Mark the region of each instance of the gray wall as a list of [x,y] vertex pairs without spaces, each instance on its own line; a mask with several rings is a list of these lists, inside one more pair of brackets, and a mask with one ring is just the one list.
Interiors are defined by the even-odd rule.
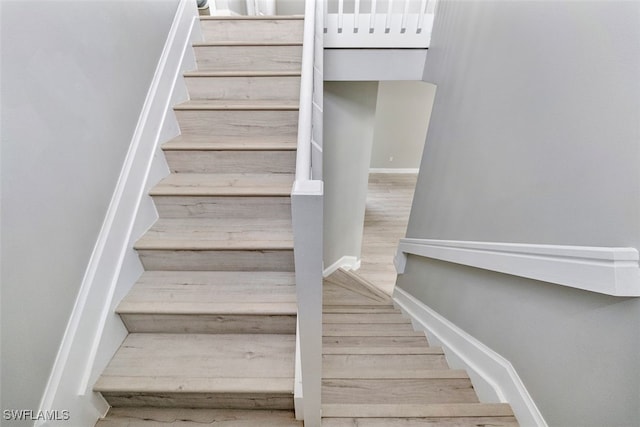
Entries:
[[373,144],[371,158],[371,168],[418,168],[422,154],[434,97],[436,86],[422,81],[381,81],[379,84],[377,101]]
[[[424,77],[438,87],[407,236],[421,238],[577,245],[640,247],[640,43],[640,2],[547,2],[459,1],[440,2]],[[397,284],[512,362],[550,426],[639,426],[640,374],[640,300],[617,298],[410,256],[406,273]]]
[[323,168],[324,188],[324,262],[326,268],[344,256],[360,257],[370,159],[373,135],[378,82],[324,82]]
[[1,13],[2,66],[1,71],[1,155],[2,229],[1,372],[2,408],[37,410],[88,262],[110,201],[144,101],[177,6],[177,0],[156,1],[55,1],[3,1]]

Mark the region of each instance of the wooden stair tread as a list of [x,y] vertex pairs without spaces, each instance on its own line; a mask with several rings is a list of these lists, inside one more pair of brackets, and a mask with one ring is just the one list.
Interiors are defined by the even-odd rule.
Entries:
[[405,324],[410,325],[411,321],[400,313],[324,313],[323,318],[323,323],[328,324],[351,323],[357,323],[376,324],[380,323],[391,324]]
[[391,417],[407,418],[426,417],[512,417],[513,413],[509,405],[502,403],[441,403],[437,404],[322,404],[323,417],[351,417],[355,418],[364,417],[374,417],[378,418]]
[[410,324],[404,324],[384,323],[378,324],[356,323],[323,323],[323,336],[328,337],[346,337],[350,336],[357,337],[369,336],[382,337],[425,337],[424,332],[414,331]]
[[323,379],[386,379],[427,378],[467,378],[465,370],[453,370],[449,367],[443,354],[406,354],[380,355],[362,354],[354,355],[326,354],[322,356],[323,364]]
[[247,334],[155,334],[129,334],[95,385],[93,390],[105,393],[157,393],[168,392],[191,393],[293,393],[295,335]]
[[323,336],[323,354],[443,354],[442,347],[430,347],[425,337],[378,337],[374,336],[356,337],[343,337]]
[[390,296],[369,283],[354,273],[341,269],[339,269],[323,280],[323,304],[328,305],[391,305],[391,300]]
[[336,403],[353,404],[372,404],[376,403],[385,404],[393,403],[404,404],[466,403],[480,403],[469,378],[411,378],[409,379],[325,379],[322,383],[322,402],[328,404]]
[[480,427],[484,426],[499,427],[516,427],[519,425],[514,416],[498,416],[496,417],[447,417],[393,418],[324,418],[322,422],[322,427],[428,427],[432,426],[445,427]]
[[302,76],[300,71],[279,71],[275,70],[271,71],[254,70],[256,71],[248,70],[243,71],[191,71],[183,73],[183,77],[285,77],[289,76],[296,77]]
[[199,17],[201,21],[222,21],[245,20],[259,21],[264,20],[304,20],[304,15],[235,15],[231,16],[201,16]]
[[263,141],[239,140],[235,141],[231,140],[224,141],[208,140],[198,140],[186,138],[176,138],[163,144],[161,148],[165,151],[258,151],[293,151],[297,149],[297,141]]
[[272,219],[265,221],[258,218],[245,219],[227,218],[161,218],[136,242],[135,249],[146,250],[225,250],[293,250],[293,238],[290,219],[276,220]]
[[147,271],[140,278],[121,302],[116,311],[121,314],[130,313],[173,314],[265,314],[295,315],[297,311],[294,273],[287,272],[242,272],[206,271]]
[[290,196],[294,178],[294,174],[210,174],[178,173],[171,174],[165,178],[149,192],[153,196],[244,196]]
[[194,99],[174,106],[173,109],[177,111],[192,110],[222,110],[226,111],[231,110],[243,111],[246,110],[250,111],[263,110],[299,110],[299,102],[296,100],[281,100],[275,101],[265,100],[225,99],[221,100],[213,99]]
[[207,42],[197,42],[192,44],[193,47],[222,46],[240,47],[241,46],[302,46],[302,41],[297,42],[293,42],[285,41],[287,42],[269,41],[262,42],[258,41],[224,41],[216,42],[211,41]]
[[303,422],[295,420],[293,411],[275,410],[249,410],[227,409],[201,409],[179,408],[158,408],[152,407],[130,408],[124,407],[120,408],[111,408],[106,417],[98,421],[95,427],[156,427],[160,425],[170,427],[204,427],[208,426],[227,427],[245,427],[254,425],[264,427],[303,427]]

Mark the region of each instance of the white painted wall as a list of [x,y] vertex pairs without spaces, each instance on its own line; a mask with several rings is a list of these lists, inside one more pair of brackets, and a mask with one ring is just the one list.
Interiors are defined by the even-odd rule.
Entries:
[[[31,2],[3,1],[1,13],[2,89],[0,101],[2,109],[1,151],[2,201],[2,298],[1,302],[2,346],[2,409],[37,409],[88,262],[110,200],[177,5],[176,0],[119,2],[35,1]],[[2,421],[2,425],[32,425]]]
[[430,118],[436,86],[432,84],[420,81],[383,81],[379,83],[371,161],[371,168],[415,168],[419,167]]
[[324,82],[323,170],[324,188],[324,264],[328,267],[344,257],[360,257],[369,169],[374,125],[378,82]]
[[[640,3],[619,1],[601,2],[519,2],[483,1],[479,2],[440,2],[424,78],[438,86],[407,236],[416,238],[570,245],[640,247],[640,79]],[[632,298],[618,298],[432,260],[409,257],[406,271],[397,284],[510,361],[515,368],[550,426],[639,426],[640,374],[640,301]]]

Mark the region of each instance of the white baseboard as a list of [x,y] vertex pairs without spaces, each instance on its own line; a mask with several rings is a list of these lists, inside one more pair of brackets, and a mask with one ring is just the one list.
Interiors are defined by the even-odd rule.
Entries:
[[420,171],[419,170],[418,168],[370,168],[369,171],[370,174],[380,173],[381,174],[416,174]]
[[[119,346],[127,333],[122,323],[113,310],[117,302],[116,298],[123,294],[122,284],[132,285],[139,275],[141,268],[131,244],[138,236],[134,234],[140,227],[136,223],[140,211],[145,209],[142,202],[146,196],[150,174],[157,173],[151,169],[162,138],[168,136],[165,119],[170,115],[174,90],[177,81],[184,71],[193,68],[193,63],[185,63],[184,58],[193,37],[200,37],[199,31],[194,30],[194,23],[198,16],[195,2],[188,0],[180,0],[175,16],[137,123],[127,155],[104,221],[91,256],[56,358],[39,406],[40,411],[68,410],[74,426],[94,425],[97,419],[105,414],[109,406],[101,395],[92,391],[93,382],[98,374],[96,367],[101,362],[106,363]],[[36,421],[35,427],[68,426],[70,421]],[[145,215],[157,216],[154,209],[146,209]]]
[[545,421],[511,363],[500,355],[467,333],[401,288],[396,287],[393,295],[394,301],[412,320],[415,327],[424,331],[430,341],[431,345],[438,345],[443,347],[451,368],[466,369],[482,402],[509,402],[521,426],[526,427],[548,427]]
[[337,270],[341,268],[348,270],[356,270],[360,268],[361,262],[357,257],[353,256],[343,256],[337,261],[328,267],[323,270],[323,277],[327,277]]

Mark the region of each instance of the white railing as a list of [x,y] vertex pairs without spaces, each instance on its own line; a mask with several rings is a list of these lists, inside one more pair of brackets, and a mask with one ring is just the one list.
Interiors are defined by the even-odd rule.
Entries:
[[295,180],[291,195],[298,312],[298,343],[296,351],[296,416],[304,419],[305,427],[320,427],[321,423],[322,313],[323,212],[322,151],[322,137],[323,43],[322,0],[306,0],[298,131],[298,137]]
[[325,25],[324,47],[332,48],[429,48],[436,0],[351,0],[346,2],[342,0],[326,0],[323,13]]

